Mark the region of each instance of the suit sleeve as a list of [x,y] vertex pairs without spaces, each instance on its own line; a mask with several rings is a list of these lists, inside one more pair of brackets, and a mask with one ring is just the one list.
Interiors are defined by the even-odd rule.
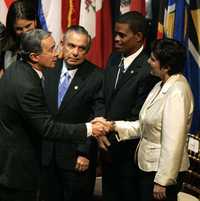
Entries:
[[54,140],[65,140],[70,142],[74,142],[78,143],[85,142],[87,134],[86,129],[86,125],[84,124],[65,124],[57,122],[54,121],[52,116],[48,113],[45,101],[44,95],[42,91],[42,87],[33,87],[24,90],[23,97],[18,97],[19,102],[24,119],[28,122],[30,129],[34,129],[34,131],[38,134],[47,139]]

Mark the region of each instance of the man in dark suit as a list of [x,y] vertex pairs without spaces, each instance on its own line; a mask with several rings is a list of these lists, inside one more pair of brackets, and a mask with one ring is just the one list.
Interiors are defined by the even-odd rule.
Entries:
[[[97,116],[104,116],[104,103],[102,91],[103,85],[103,72],[93,64],[86,60],[86,56],[91,44],[91,38],[87,31],[82,27],[77,25],[69,27],[64,36],[63,43],[63,47],[64,59],[58,60],[55,69],[46,71],[44,72],[45,80],[45,94],[49,110],[56,120],[67,123],[81,123],[90,121],[93,118]],[[44,141],[43,146],[43,170],[46,182],[42,193],[46,191],[44,200],[70,201],[91,200],[96,175],[95,174],[96,165],[97,145],[96,139],[94,137],[90,137],[85,143],[70,143],[62,141],[58,142],[54,142]],[[62,78],[66,72],[70,77],[69,81],[64,85],[69,85],[61,102],[59,100],[59,88]]]
[[[110,120],[134,120],[138,119],[138,115],[141,107],[146,97],[151,89],[155,84],[157,80],[150,75],[150,68],[147,62],[148,56],[145,54],[143,45],[146,32],[146,22],[144,17],[138,12],[128,12],[119,17],[115,25],[115,38],[114,38],[116,53],[113,53],[110,58],[105,73],[105,88],[104,92],[106,111],[106,118]],[[103,197],[103,201],[138,201],[137,194],[137,173],[138,169],[134,163],[134,152],[136,145],[137,147],[138,140],[131,140],[115,144],[114,142],[113,134],[108,137],[99,137],[99,143],[102,148],[106,150],[102,153],[103,167],[102,165]]]
[[[45,100],[41,83],[42,70],[46,68],[54,68],[57,58],[57,54],[55,51],[55,43],[50,33],[42,30],[37,29],[27,33],[22,37],[21,48],[21,54],[24,61],[18,61],[12,64],[10,68],[5,73],[0,81],[0,145],[0,200],[9,201],[36,201],[36,192],[38,188],[40,167],[41,138],[45,137],[46,139],[67,141],[72,143],[77,142],[86,142],[86,136],[89,134],[85,123],[75,124],[67,124],[55,122],[49,113],[45,104]],[[90,124],[92,133],[100,134],[103,128],[99,125]]]

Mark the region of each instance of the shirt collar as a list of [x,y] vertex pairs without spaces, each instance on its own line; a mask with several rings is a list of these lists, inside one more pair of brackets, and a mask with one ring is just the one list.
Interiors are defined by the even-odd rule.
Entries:
[[33,69],[38,75],[41,80],[43,76],[42,72],[35,68],[33,68]]
[[68,73],[70,76],[70,78],[73,78],[78,69],[79,68],[69,70],[68,71],[66,62],[63,61],[62,69],[61,73],[61,77],[66,73]]
[[140,49],[139,49],[134,53],[127,57],[124,57],[124,69],[127,70],[127,69],[130,65],[142,51],[143,50],[143,46],[141,46]]

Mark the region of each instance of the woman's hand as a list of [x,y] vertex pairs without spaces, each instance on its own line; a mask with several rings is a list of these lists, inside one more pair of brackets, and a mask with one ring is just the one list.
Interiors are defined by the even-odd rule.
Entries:
[[166,199],[166,188],[167,187],[163,186],[160,185],[156,183],[154,184],[153,193],[153,197],[157,200],[162,200]]

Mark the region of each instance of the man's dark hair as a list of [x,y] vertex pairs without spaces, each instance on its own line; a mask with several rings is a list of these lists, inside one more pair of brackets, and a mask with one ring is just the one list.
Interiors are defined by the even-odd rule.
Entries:
[[64,40],[66,40],[67,36],[68,33],[73,32],[77,32],[75,33],[86,35],[88,38],[88,43],[86,48],[86,52],[88,52],[90,48],[91,44],[91,37],[87,30],[82,26],[78,25],[73,25],[71,26],[67,29],[67,30],[64,35]]
[[186,57],[186,50],[184,46],[178,41],[173,39],[165,38],[166,39],[161,39],[157,40],[153,43],[152,50],[153,56],[158,60],[159,60],[161,68],[170,67],[170,69],[168,72],[169,75],[177,74],[178,73],[182,73],[184,68],[184,65]]
[[145,37],[147,36],[148,25],[147,21],[143,15],[139,12],[135,11],[131,11],[126,13],[119,16],[119,17],[116,21],[116,23],[121,23],[128,24],[133,33],[137,33],[140,32],[144,35],[142,36]]
[[41,41],[46,38],[50,36],[51,34],[51,33],[41,29],[35,29],[33,30],[23,34],[21,39],[20,48],[20,54],[22,58],[22,59],[26,61],[30,59],[29,57],[31,53],[36,53],[40,54],[42,52]]

